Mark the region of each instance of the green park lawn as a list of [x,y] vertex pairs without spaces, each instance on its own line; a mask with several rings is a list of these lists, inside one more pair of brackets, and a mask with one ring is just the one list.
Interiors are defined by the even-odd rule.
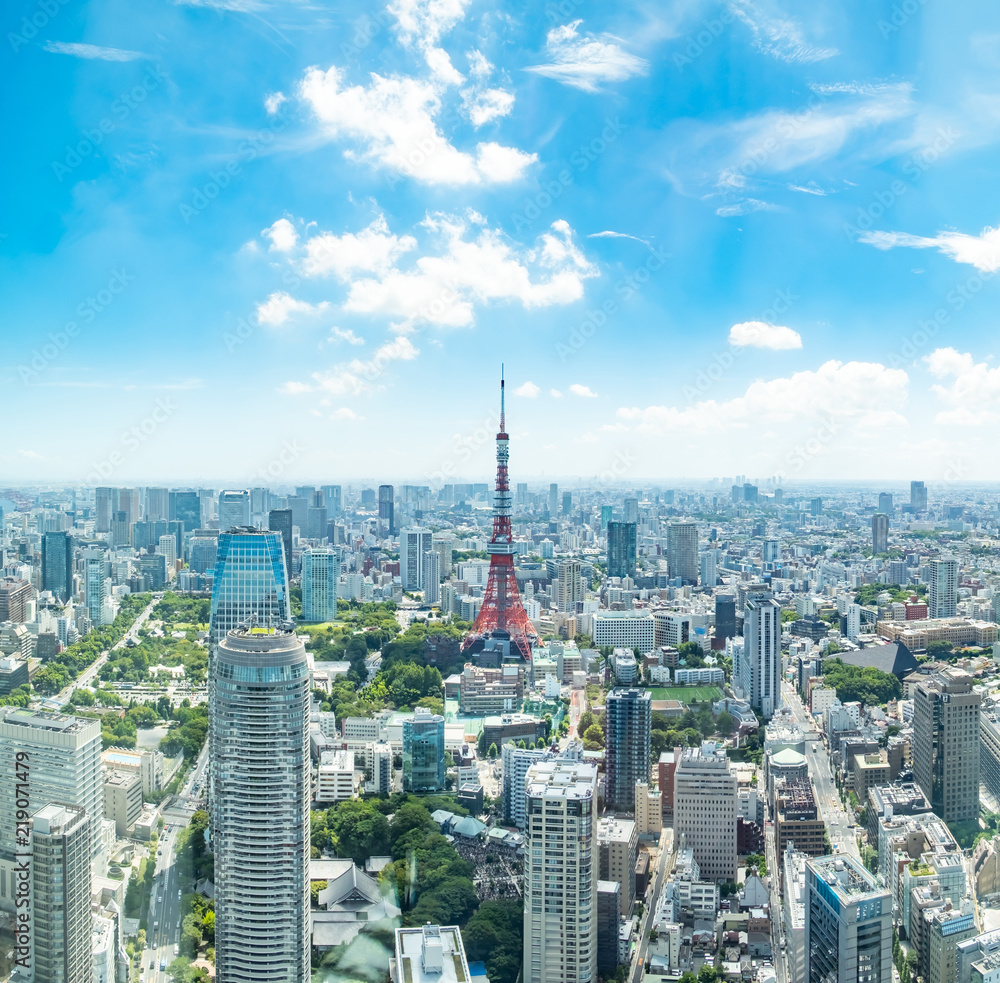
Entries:
[[668,700],[677,700],[686,704],[694,702],[703,702],[707,701],[714,702],[722,698],[722,694],[718,686],[674,686],[672,687],[656,687],[651,690],[651,697],[653,701]]

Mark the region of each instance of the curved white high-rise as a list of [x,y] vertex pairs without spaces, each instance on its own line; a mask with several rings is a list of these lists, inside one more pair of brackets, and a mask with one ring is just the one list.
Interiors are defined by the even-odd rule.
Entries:
[[310,853],[309,672],[304,645],[288,624],[278,627],[246,627],[232,630],[219,642],[210,671],[210,716],[212,756],[211,832],[215,858],[215,932],[217,983],[308,983],[310,976]]

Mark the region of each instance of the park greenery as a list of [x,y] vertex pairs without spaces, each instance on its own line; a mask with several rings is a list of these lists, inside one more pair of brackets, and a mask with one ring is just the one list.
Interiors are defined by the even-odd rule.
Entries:
[[900,681],[895,675],[883,672],[871,666],[860,667],[846,664],[841,659],[826,659],[823,664],[823,672],[826,684],[836,689],[838,699],[842,702],[858,701],[868,705],[882,705],[891,700],[898,699],[902,696],[902,686]]

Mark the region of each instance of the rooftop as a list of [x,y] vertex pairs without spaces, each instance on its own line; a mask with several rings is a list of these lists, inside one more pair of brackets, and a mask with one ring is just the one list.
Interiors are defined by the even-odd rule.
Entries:
[[459,929],[455,926],[442,927],[430,925],[417,928],[402,928],[396,930],[396,964],[394,978],[397,983],[422,983],[427,980],[436,983],[469,983],[470,973]]

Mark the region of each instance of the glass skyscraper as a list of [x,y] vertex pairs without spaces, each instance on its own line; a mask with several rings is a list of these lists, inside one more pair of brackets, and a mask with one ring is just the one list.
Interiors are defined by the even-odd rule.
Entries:
[[212,839],[215,857],[215,938],[218,983],[308,983],[311,977],[310,886],[310,786],[309,727],[310,675],[305,647],[288,623],[272,627],[255,627],[233,630],[220,639],[210,668],[209,683],[212,793],[210,804]]
[[317,549],[306,549],[301,556],[302,572],[301,582],[302,598],[302,621],[307,622],[326,622],[336,619],[337,603],[337,587],[340,569],[339,551],[332,549]]
[[407,792],[434,792],[443,790],[445,778],[444,755],[444,717],[433,713],[425,708],[418,707],[411,719],[404,719],[402,731],[403,745],[403,789]]
[[609,521],[607,525],[607,555],[608,577],[635,577],[636,561],[636,524],[632,522],[621,522]]
[[284,547],[286,573],[291,577],[292,564],[293,514],[291,508],[271,509],[268,515],[268,529],[281,533]]
[[42,589],[50,591],[62,601],[67,601],[73,595],[73,538],[64,531],[44,532],[42,544]]

